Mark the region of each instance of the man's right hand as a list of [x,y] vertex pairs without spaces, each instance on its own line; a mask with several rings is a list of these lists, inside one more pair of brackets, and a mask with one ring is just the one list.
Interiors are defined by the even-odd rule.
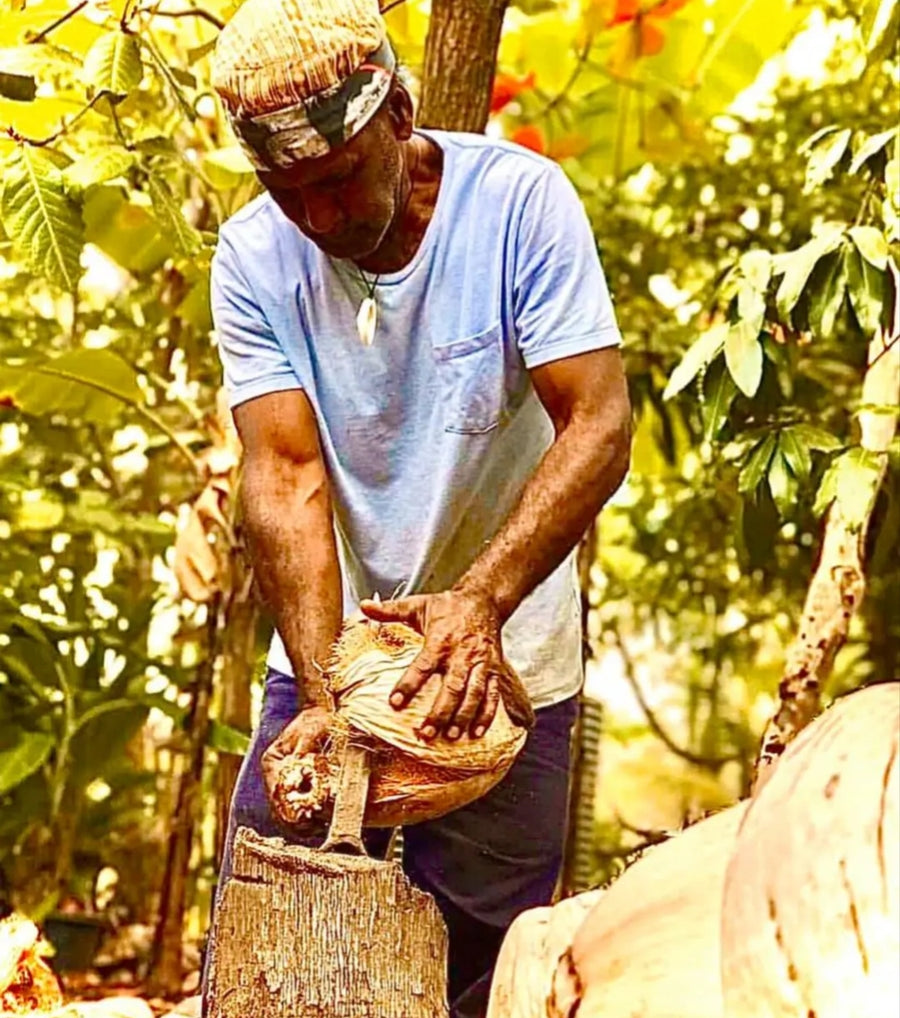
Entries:
[[278,737],[271,743],[262,756],[261,767],[267,793],[270,799],[278,783],[283,764],[288,757],[299,756],[322,749],[328,734],[333,715],[325,706],[312,705],[305,708],[289,723]]

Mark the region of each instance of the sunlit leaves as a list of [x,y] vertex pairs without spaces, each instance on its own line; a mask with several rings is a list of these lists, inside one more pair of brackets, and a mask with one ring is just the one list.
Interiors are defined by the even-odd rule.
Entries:
[[842,248],[824,257],[818,268],[816,283],[809,296],[809,325],[814,335],[819,338],[830,337],[834,331],[838,315],[844,303],[847,279],[845,255],[846,247]]
[[759,337],[759,328],[753,320],[742,318],[729,328],[724,343],[725,359],[728,369],[738,388],[748,397],[754,396],[759,387],[763,369],[763,352]]
[[254,177],[254,170],[240,146],[234,145],[212,151],[204,155],[201,164],[201,168],[212,186],[218,190],[228,190],[245,182]]
[[0,394],[27,413],[34,415],[56,413],[100,423],[109,421],[125,404],[139,404],[143,401],[134,370],[111,351],[103,349],[78,349],[38,363],[18,365],[3,365]]
[[889,248],[881,231],[871,226],[853,226],[848,232],[861,256],[872,266],[882,271],[886,271],[889,255]]
[[64,182],[70,188],[78,190],[122,176],[135,165],[136,157],[134,153],[120,146],[110,146],[92,151],[69,165],[63,173]]
[[828,180],[848,150],[852,133],[851,129],[847,128],[842,129],[828,128],[813,137],[804,149],[809,152],[804,190],[804,194],[809,194]]
[[727,323],[722,322],[715,325],[702,334],[686,352],[671,376],[664,392],[664,399],[669,399],[686,387],[706,365],[707,365],[718,355],[722,348],[729,330]]
[[69,291],[74,291],[80,274],[79,262],[82,245],[82,223],[79,208],[66,192],[63,175],[53,160],[41,150],[22,145],[3,174],[0,210],[5,228],[32,272]]
[[814,511],[821,516],[836,500],[839,504],[842,515],[849,521],[861,525],[867,517],[881,479],[883,468],[882,458],[857,447],[847,451],[833,461],[824,475],[815,500]]
[[706,371],[703,382],[703,399],[701,405],[701,410],[704,426],[703,439],[707,442],[712,442],[717,439],[727,419],[733,401],[738,392],[731,375],[722,361],[718,361]]
[[154,209],[167,234],[171,237],[179,253],[187,257],[193,256],[202,247],[202,240],[198,231],[187,222],[172,193],[167,182],[161,177],[152,173],[147,180],[147,187]]
[[118,103],[140,84],[143,74],[140,44],[136,36],[122,31],[105,33],[92,46],[84,60],[84,77],[90,96],[106,96],[114,103]]
[[777,257],[775,261],[775,274],[784,274],[776,295],[776,304],[781,315],[787,319],[800,298],[812,272],[821,258],[834,251],[842,244],[843,232],[841,228],[831,226],[796,250]]
[[849,173],[856,173],[870,160],[882,151],[890,141],[898,135],[898,128],[894,127],[866,138],[864,142],[857,148],[849,168]]

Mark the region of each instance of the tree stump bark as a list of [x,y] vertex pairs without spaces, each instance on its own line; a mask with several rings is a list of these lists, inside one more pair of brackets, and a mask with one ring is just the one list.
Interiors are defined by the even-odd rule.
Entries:
[[374,859],[328,854],[264,838],[242,827],[235,838],[233,877],[224,886],[217,908],[211,948],[206,1007],[206,1018],[427,1018],[446,1018],[447,933],[433,898],[412,886],[398,864]]

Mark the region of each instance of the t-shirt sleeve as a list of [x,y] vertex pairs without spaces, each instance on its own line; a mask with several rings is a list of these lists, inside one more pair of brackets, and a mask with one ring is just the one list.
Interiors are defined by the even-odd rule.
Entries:
[[514,295],[514,313],[518,345],[526,366],[530,369],[566,357],[620,344],[621,338],[593,234],[584,209],[574,187],[559,167],[553,166],[546,171],[532,188],[525,203],[518,233]]
[[240,265],[236,252],[227,237],[220,236],[211,270],[211,305],[228,402],[231,408],[257,397],[275,392],[303,388],[286,354],[257,301]]

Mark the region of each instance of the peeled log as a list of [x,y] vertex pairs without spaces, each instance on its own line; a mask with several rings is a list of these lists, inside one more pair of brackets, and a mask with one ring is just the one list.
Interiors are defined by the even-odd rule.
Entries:
[[727,1018],[896,1018],[900,1013],[900,777],[898,773],[898,743],[900,739],[900,683],[893,682],[864,689],[842,699],[815,721],[790,745],[748,810],[726,878],[722,938],[723,986]]
[[507,932],[496,965],[491,990],[487,1018],[546,1018],[548,1000],[552,986],[553,976],[560,958],[570,946],[580,925],[604,892],[595,890],[565,899],[555,905],[531,909],[518,916]]
[[606,892],[581,925],[569,950],[561,959],[555,975],[548,1016],[560,1018],[723,1018],[720,966],[720,916],[725,872],[747,804],[740,803],[697,823],[666,842],[647,851]]
[[398,864],[364,857],[342,856],[285,844],[281,839],[266,839],[243,827],[235,838],[233,875],[223,887],[216,910],[207,981],[205,1018],[447,1018],[447,931],[433,898],[411,885]]

